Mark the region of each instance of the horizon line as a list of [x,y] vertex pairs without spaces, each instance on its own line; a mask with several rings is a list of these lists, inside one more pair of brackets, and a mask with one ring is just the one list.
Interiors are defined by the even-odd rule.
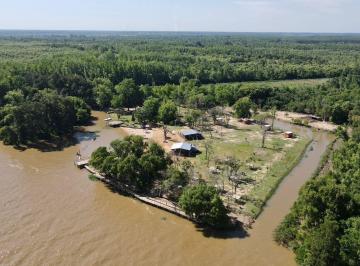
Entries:
[[217,31],[205,30],[201,31],[191,30],[180,30],[176,31],[172,30],[109,30],[103,29],[105,30],[87,29],[15,29],[17,28],[11,29],[4,29],[0,28],[0,31],[9,31],[7,32],[15,31],[32,32],[30,31],[41,32],[94,32],[117,33],[124,33],[122,32],[129,33],[208,33],[241,34],[255,34],[253,33],[262,34],[337,34],[335,35],[344,34],[360,34],[360,32],[325,32],[327,31],[322,32],[300,31]]

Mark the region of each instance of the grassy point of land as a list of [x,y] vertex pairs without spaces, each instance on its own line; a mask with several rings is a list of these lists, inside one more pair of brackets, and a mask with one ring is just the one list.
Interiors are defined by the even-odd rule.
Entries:
[[[267,132],[264,149],[262,146],[263,130],[261,126],[255,124],[247,125],[231,116],[228,126],[213,125],[209,128],[200,130],[205,139],[191,141],[201,152],[199,156],[189,158],[194,168],[193,180],[202,179],[222,191],[221,196],[231,212],[231,215],[248,224],[260,214],[265,203],[272,195],[282,180],[297,164],[302,157],[311,140],[300,135],[293,139],[286,138],[281,131]],[[131,115],[122,115],[119,119],[125,123],[123,129],[130,134],[141,135],[152,141],[156,142],[169,152],[172,143],[185,141],[179,133],[188,127],[182,126],[168,126],[169,138],[165,143],[163,138],[162,128],[154,128],[150,130],[143,130],[136,122],[132,122]],[[237,173],[241,173],[242,177],[241,184],[235,187],[234,183],[229,177],[229,173],[222,163],[230,158],[237,160],[240,166]],[[175,162],[183,161],[182,157],[174,156]],[[116,113],[111,115],[112,120],[118,120]],[[134,124],[136,128],[126,128],[129,124]],[[184,113],[185,109],[180,111]]]
[[248,196],[249,201],[245,204],[244,209],[244,213],[256,218],[259,216],[262,211],[263,207],[266,202],[273,194],[282,181],[291,171],[299,162],[302,158],[308,146],[311,142],[311,140],[306,138],[298,140],[292,148],[285,151],[283,155],[281,160],[275,162],[267,172],[266,175],[261,182],[257,184],[249,194]]
[[[190,159],[193,164],[198,177],[219,188],[225,187],[222,196],[224,201],[230,209],[233,215],[239,218],[244,217],[256,218],[261,212],[263,206],[272,195],[282,180],[296,165],[302,157],[311,140],[298,136],[294,139],[288,139],[283,136],[282,131],[268,132],[265,143],[265,148],[261,148],[262,138],[262,130],[260,126],[256,125],[246,125],[237,121],[236,119],[231,119],[229,128],[215,126],[212,132],[203,132],[205,140],[191,141],[202,153],[196,157]],[[214,169],[221,168],[217,163],[231,157],[240,161],[240,171],[245,174],[244,182],[235,190],[232,184],[224,174],[214,174],[210,173],[209,168]],[[210,143],[210,159],[206,159],[206,148],[204,147]]]

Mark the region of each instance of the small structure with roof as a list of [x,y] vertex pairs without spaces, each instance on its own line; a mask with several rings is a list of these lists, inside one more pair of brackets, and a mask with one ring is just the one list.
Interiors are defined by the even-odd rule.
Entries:
[[247,125],[251,125],[255,123],[255,120],[254,119],[244,118],[245,119],[241,119],[238,121],[242,122]]
[[290,131],[286,131],[285,133],[284,131],[284,136],[287,138],[294,138],[294,133]]
[[203,135],[198,131],[197,130],[189,129],[190,130],[185,130],[181,131],[181,135],[187,140],[199,140],[204,139]]
[[267,124],[264,125],[264,130],[267,131],[271,131],[272,128],[271,125]]
[[196,156],[196,155],[201,152],[193,145],[189,143],[184,142],[182,143],[174,143],[171,148],[172,152],[177,155],[186,156]]

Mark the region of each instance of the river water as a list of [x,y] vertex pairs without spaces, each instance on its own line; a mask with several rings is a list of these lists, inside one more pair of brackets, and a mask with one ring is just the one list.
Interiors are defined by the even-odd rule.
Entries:
[[188,221],[112,192],[101,183],[89,181],[86,171],[79,171],[73,164],[76,152],[80,150],[82,154],[89,155],[97,146],[105,145],[122,135],[121,129],[105,129],[104,114],[95,112],[99,119],[96,125],[87,129],[97,131],[96,141],[91,134],[77,135],[82,140],[79,144],[57,152],[41,152],[34,149],[20,151],[0,144],[0,265],[295,265],[293,254],[272,241],[272,232],[288,212],[291,206],[296,199],[299,189],[311,175],[316,168],[324,151],[331,140],[328,134],[277,122],[276,126],[286,129],[290,129],[301,134],[314,135],[315,140],[300,163],[282,183],[276,193],[269,201],[262,214],[247,234],[237,232],[219,235],[201,231]]

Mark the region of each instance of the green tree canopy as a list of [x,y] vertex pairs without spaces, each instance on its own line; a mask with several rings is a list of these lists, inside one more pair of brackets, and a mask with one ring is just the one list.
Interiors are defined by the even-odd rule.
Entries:
[[177,107],[175,103],[169,100],[162,103],[159,110],[159,120],[166,125],[171,124],[175,122],[177,118]]
[[113,98],[112,102],[112,106],[116,108],[132,108],[142,104],[142,101],[143,97],[139,87],[135,84],[134,80],[130,79],[124,79],[122,82],[115,86],[115,90],[116,94]]
[[179,200],[179,203],[182,209],[189,215],[201,222],[218,228],[227,227],[229,223],[229,218],[227,215],[227,211],[215,188],[204,184],[193,186],[185,189]]
[[143,106],[136,111],[135,116],[139,123],[143,124],[150,123],[155,124],[158,120],[159,111],[160,105],[160,100],[156,98],[151,97],[144,101],[144,102]]
[[235,115],[240,118],[249,118],[251,115],[250,109],[251,109],[252,104],[249,98],[247,97],[245,97],[240,99],[234,104]]
[[18,91],[8,93],[7,101],[9,101],[7,105],[0,109],[0,138],[7,144],[15,145],[24,144],[26,145],[32,142],[37,142],[40,140],[54,141],[64,136],[73,132],[73,128],[77,125],[86,124],[90,119],[90,109],[84,101],[76,97],[69,96],[65,97],[52,90],[46,89],[30,93],[25,99],[21,100],[24,96]]
[[109,108],[111,105],[111,101],[113,97],[114,93],[114,87],[112,83],[109,79],[103,78],[98,78],[93,81],[94,85],[94,94],[96,105],[102,110]]
[[345,228],[344,233],[340,239],[340,253],[342,260],[345,265],[353,266],[360,265],[360,217],[354,217],[347,220],[345,224],[347,224]]
[[162,179],[163,173],[167,168],[171,161],[167,156],[164,150],[158,144],[154,143],[146,144],[141,136],[130,135],[122,140],[116,140],[111,143],[109,152],[104,146],[96,150],[91,157],[90,164],[100,171],[108,176],[108,178],[114,182],[129,186],[137,191],[147,191],[151,189],[154,180],[158,179]]

